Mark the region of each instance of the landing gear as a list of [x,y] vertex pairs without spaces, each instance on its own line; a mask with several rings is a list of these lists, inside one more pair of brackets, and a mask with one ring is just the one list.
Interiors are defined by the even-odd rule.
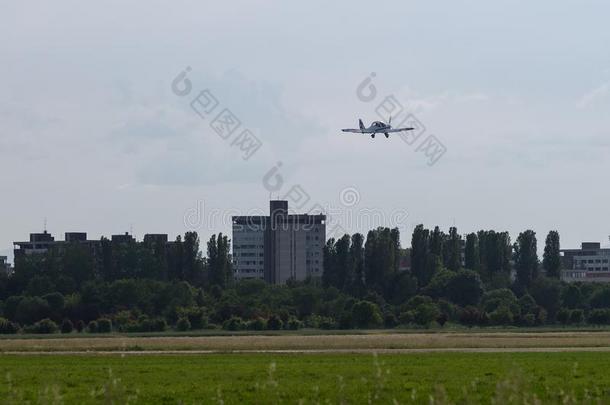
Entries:
[[389,133],[385,133],[385,137],[388,138],[389,138]]
[[375,134],[372,134],[371,137],[372,138],[374,139],[375,138]]

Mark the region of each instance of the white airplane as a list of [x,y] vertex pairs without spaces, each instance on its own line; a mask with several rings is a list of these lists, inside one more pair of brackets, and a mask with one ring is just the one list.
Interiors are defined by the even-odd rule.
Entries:
[[343,132],[347,132],[367,134],[370,134],[373,139],[377,133],[384,133],[387,139],[389,138],[389,134],[404,131],[409,131],[415,129],[411,127],[401,128],[395,128],[395,129],[391,127],[391,116],[387,125],[380,121],[373,121],[370,127],[365,127],[361,119],[359,119],[359,129],[342,129]]

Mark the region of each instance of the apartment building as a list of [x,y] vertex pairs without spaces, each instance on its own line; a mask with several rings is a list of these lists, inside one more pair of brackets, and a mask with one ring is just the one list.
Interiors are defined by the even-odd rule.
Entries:
[[321,277],[323,269],[323,248],[326,240],[325,215],[319,214],[288,214],[288,202],[283,200],[271,200],[270,205],[270,216],[233,216],[233,234],[232,238],[234,273],[237,279],[255,278],[264,280],[272,284],[284,284],[289,280],[303,280],[309,277]]

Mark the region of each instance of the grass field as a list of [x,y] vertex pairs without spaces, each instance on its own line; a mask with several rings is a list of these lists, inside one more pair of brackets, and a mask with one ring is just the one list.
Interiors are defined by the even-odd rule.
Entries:
[[0,386],[0,403],[124,403],[128,401],[136,403],[297,403],[302,399],[306,403],[326,402],[341,403],[429,403],[432,397],[435,403],[490,403],[493,397],[495,403],[534,403],[534,395],[544,403],[567,403],[588,402],[587,398],[610,404],[610,353],[429,353],[380,355],[360,354],[275,354],[151,355],[68,356],[1,355],[0,371],[4,381]]

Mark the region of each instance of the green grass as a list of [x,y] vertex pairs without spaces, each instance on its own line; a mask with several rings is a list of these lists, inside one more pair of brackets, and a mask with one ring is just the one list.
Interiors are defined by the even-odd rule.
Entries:
[[489,402],[492,397],[505,404],[510,396],[535,395],[545,403],[562,401],[569,393],[582,400],[590,392],[604,403],[610,403],[610,353],[430,353],[426,354],[378,355],[333,354],[315,355],[246,354],[158,356],[40,356],[4,355],[0,357],[0,403],[46,402],[87,403],[124,403],[129,399],[137,403],[220,403],[272,403],[281,402],[296,403],[303,398],[306,402],[357,403],[368,402],[387,403],[395,399],[401,403],[428,403],[431,395],[441,404],[446,396],[455,402],[467,397],[474,403]]
[[549,325],[529,327],[503,326],[491,326],[470,328],[457,324],[447,324],[443,327],[432,327],[428,328],[422,327],[415,328],[399,327],[391,329],[348,329],[344,330],[338,329],[328,330],[307,328],[298,330],[277,330],[255,331],[251,330],[241,331],[230,331],[219,329],[204,329],[184,332],[169,330],[162,332],[144,332],[122,333],[118,332],[108,333],[79,333],[75,332],[68,334],[0,334],[0,341],[17,338],[22,339],[55,339],[93,337],[112,337],[116,336],[139,337],[170,337],[191,336],[195,337],[202,336],[285,336],[350,335],[424,333],[526,333],[581,332],[610,332],[610,325]]

